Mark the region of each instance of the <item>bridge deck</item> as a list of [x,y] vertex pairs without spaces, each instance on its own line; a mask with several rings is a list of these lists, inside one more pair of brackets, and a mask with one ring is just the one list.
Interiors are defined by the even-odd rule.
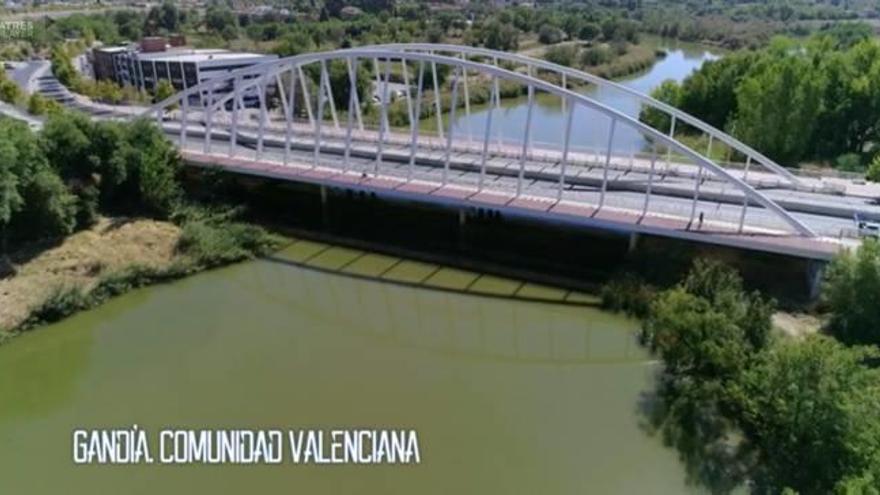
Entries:
[[207,154],[187,149],[181,153],[186,163],[196,167],[217,168],[236,173],[312,184],[323,186],[372,192],[381,197],[404,199],[454,207],[471,207],[492,209],[508,215],[536,218],[547,221],[566,222],[600,229],[653,235],[789,255],[812,259],[828,260],[843,248],[843,244],[830,239],[808,238],[786,233],[746,228],[742,233],[737,233],[737,226],[722,222],[705,222],[701,225],[691,225],[686,218],[650,213],[642,215],[640,211],[606,206],[599,208],[593,205],[524,194],[518,197],[514,194],[459,184],[443,184],[435,181],[406,179],[388,175],[368,175],[358,171],[345,171],[336,168],[293,162],[286,165],[272,161]]

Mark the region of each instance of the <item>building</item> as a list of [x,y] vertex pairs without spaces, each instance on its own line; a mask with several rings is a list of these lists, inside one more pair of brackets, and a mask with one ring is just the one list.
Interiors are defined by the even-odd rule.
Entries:
[[116,46],[114,47],[104,47],[94,48],[91,53],[91,64],[93,68],[94,76],[96,80],[110,80],[119,84],[123,84],[119,77],[120,71],[120,66],[127,55],[129,50],[129,46]]
[[[168,45],[163,38],[146,38],[138,45],[96,48],[92,52],[92,62],[94,69],[94,75],[97,80],[111,80],[121,85],[133,86],[152,94],[161,80],[168,80],[177,91],[183,91],[209,79],[223,75],[231,71],[277,59],[277,55],[235,52],[219,49],[197,49]],[[195,105],[201,105],[207,95],[200,95],[190,101]],[[232,87],[216,88],[215,95],[230,91]],[[175,39],[175,44],[180,44],[179,39]]]

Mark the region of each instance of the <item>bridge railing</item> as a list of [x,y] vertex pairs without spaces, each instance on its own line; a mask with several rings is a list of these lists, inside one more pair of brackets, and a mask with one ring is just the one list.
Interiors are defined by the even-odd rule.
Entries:
[[[234,71],[191,88],[152,107],[148,112],[164,123],[170,114],[177,123],[180,143],[185,150],[264,162],[323,168],[375,177],[382,175],[433,184],[439,188],[458,187],[468,190],[468,197],[492,193],[502,195],[509,204],[526,196],[542,198],[561,211],[563,206],[588,206],[594,215],[633,213],[641,221],[649,216],[677,227],[673,219],[685,219],[688,229],[697,224],[702,228],[704,216],[730,232],[743,232],[749,212],[760,218],[761,232],[786,231],[809,236],[816,235],[809,228],[736,174],[664,133],[634,118],[566,87],[496,65],[431,53],[367,47],[301,55]],[[536,146],[534,141],[536,102],[544,94],[564,101],[564,124],[558,129],[561,141],[554,146]],[[518,85],[527,102],[518,142],[498,140],[495,133],[501,124],[509,124],[498,104],[503,85]],[[489,96],[486,117],[469,140],[456,125],[458,113],[472,105],[468,84],[488,80]],[[661,149],[673,150],[692,174],[676,174],[674,182],[662,165]],[[577,144],[592,134],[603,141],[601,149],[579,149]],[[396,102],[392,102],[390,83],[392,72],[403,80]],[[639,150],[622,138],[626,131],[641,135]],[[713,176],[719,185],[710,189],[705,184]],[[707,203],[724,196],[714,210]],[[424,132],[430,121],[435,127],[434,133]],[[610,194],[618,190],[636,193]],[[657,190],[665,197],[655,199]]]
[[[531,74],[543,71],[550,74],[563,87],[576,89],[579,85],[588,84],[634,99],[642,105],[667,116],[669,124],[668,135],[674,138],[677,128],[686,125],[701,132],[707,139],[707,156],[713,156],[713,146],[726,146],[725,161],[730,161],[735,154],[745,162],[740,167],[747,168],[755,166],[762,168],[795,187],[801,186],[801,180],[790,171],[746,144],[709,124],[666,103],[619,83],[607,80],[589,73],[543,60],[517,54],[463,45],[441,44],[410,43],[375,45],[375,48],[443,54],[468,59],[483,59],[494,65],[503,65],[513,70]],[[674,149],[669,149],[665,158],[670,162]]]

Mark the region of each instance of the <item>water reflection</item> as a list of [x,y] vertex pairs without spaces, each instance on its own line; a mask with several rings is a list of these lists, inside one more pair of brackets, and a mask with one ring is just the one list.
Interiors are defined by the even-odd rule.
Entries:
[[399,346],[416,348],[460,356],[540,364],[603,364],[648,363],[633,337],[634,322],[587,307],[560,304],[497,300],[484,297],[425,288],[414,289],[379,280],[373,281],[354,279],[343,274],[329,276],[323,272],[262,259],[260,264],[273,264],[272,268],[241,272],[242,283],[252,292],[282,305],[292,316],[306,314],[313,318],[333,319],[332,328],[359,336],[383,340]]

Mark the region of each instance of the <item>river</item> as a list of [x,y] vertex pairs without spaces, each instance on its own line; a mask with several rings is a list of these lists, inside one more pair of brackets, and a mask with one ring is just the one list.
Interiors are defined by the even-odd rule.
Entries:
[[[705,62],[719,58],[719,54],[702,45],[651,38],[650,42],[667,53],[666,57],[658,60],[650,69],[619,80],[618,83],[644,93],[648,94],[665,80],[670,79],[680,82]],[[558,145],[563,142],[565,130],[565,116],[559,99],[538,92],[532,118],[531,139],[534,144],[549,144]],[[605,148],[608,139],[609,118],[595,110],[579,107],[573,116],[571,141],[573,148]],[[523,139],[528,107],[527,97],[502,100],[501,111],[493,117],[492,136],[519,142]],[[641,106],[637,100],[616,90],[589,85],[577,91],[599,102],[633,117],[638,117]],[[474,109],[468,118],[462,110],[457,113],[453,130],[458,136],[472,135],[474,139],[482,137],[489,111],[485,105]],[[614,147],[619,150],[642,151],[647,143],[640,133],[627,126],[618,126],[615,132]]]
[[[514,494],[621,493],[677,494],[692,491],[676,453],[641,428],[640,400],[650,388],[658,366],[635,341],[636,322],[582,305],[532,302],[415,287],[295,266],[282,261],[292,253],[280,253],[280,259],[252,261],[123,295],[100,307],[23,336],[0,348],[0,483],[3,493],[145,493],[264,493],[268,492],[397,494],[494,493]],[[418,431],[422,463],[408,466],[261,466],[73,465],[71,432],[77,428],[125,428],[135,424],[153,434],[163,427],[208,428],[406,428]],[[676,49],[650,71],[626,82],[644,90],[668,77],[680,78],[708,56]],[[544,126],[555,125],[559,113],[542,107]]]

